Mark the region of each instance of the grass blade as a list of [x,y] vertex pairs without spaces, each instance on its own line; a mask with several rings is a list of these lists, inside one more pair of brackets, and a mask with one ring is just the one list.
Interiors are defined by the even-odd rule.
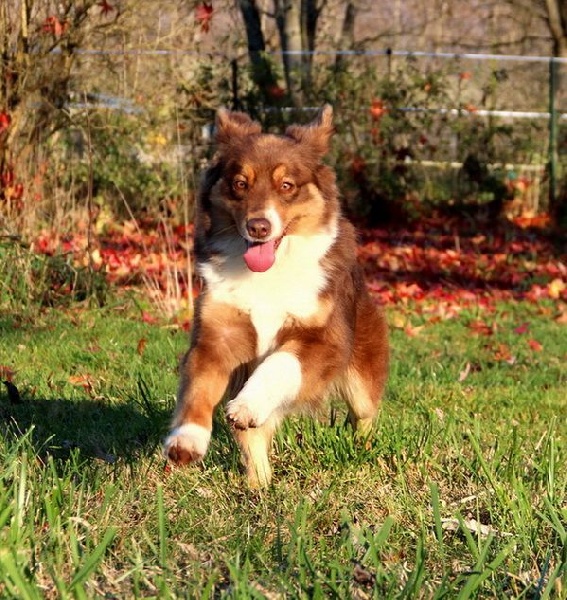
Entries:
[[83,584],[91,574],[95,571],[103,557],[108,547],[113,541],[117,531],[116,527],[111,527],[106,532],[102,540],[87,558],[82,567],[78,569],[73,578],[69,587],[72,590]]

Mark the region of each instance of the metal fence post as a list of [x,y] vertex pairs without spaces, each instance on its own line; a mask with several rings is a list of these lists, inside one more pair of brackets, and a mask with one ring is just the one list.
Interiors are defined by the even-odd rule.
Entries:
[[236,59],[232,59],[230,65],[231,63],[231,83],[232,105],[232,110],[240,110],[239,87],[239,79],[238,64]]
[[556,106],[558,62],[552,56],[549,61],[549,150],[548,154],[549,176],[549,206],[550,210],[554,210],[557,194],[557,110]]

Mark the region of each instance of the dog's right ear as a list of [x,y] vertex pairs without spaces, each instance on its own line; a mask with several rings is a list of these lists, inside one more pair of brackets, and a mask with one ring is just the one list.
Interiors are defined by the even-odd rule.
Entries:
[[231,139],[238,137],[244,137],[248,135],[261,133],[261,125],[250,118],[246,113],[230,111],[226,109],[222,108],[217,111],[215,126],[216,131],[215,136],[216,143],[221,146],[229,144]]

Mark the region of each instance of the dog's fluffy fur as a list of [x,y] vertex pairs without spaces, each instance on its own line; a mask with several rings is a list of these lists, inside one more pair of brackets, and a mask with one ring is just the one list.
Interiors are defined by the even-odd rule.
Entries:
[[173,463],[186,464],[202,459],[210,441],[214,408],[227,395],[226,414],[244,458],[250,486],[266,486],[271,480],[269,453],[273,433],[282,419],[292,411],[317,408],[326,396],[335,392],[347,401],[351,425],[365,435],[369,432],[385,386],[388,366],[387,328],[382,312],[374,305],[366,289],[355,256],[355,235],[352,227],[341,215],[333,171],[321,162],[333,133],[332,110],[327,104],[310,126],[290,126],[282,136],[262,133],[261,126],[242,113],[219,110],[216,121],[217,158],[205,174],[197,205],[195,250],[198,270],[205,283],[197,303],[191,348],[182,362],[178,399],[171,432],[165,442],[165,454]]

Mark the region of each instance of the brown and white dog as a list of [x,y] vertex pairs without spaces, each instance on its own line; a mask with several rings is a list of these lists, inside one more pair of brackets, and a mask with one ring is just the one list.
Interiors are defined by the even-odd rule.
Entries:
[[341,215],[333,170],[320,161],[326,153],[333,133],[332,108],[327,105],[309,126],[289,126],[284,135],[262,133],[261,126],[242,113],[219,110],[216,121],[217,157],[205,174],[197,205],[195,251],[198,270],[205,283],[197,303],[191,348],[182,362],[177,404],[171,431],[165,442],[165,454],[173,463],[186,464],[203,459],[210,441],[215,406],[227,395],[226,414],[243,455],[250,486],[266,486],[271,478],[269,452],[274,431],[283,418],[291,412],[317,408],[326,396],[338,394],[348,403],[349,418],[356,431],[368,434],[385,386],[388,367],[388,345],[386,320],[369,296],[356,262],[354,229]]

